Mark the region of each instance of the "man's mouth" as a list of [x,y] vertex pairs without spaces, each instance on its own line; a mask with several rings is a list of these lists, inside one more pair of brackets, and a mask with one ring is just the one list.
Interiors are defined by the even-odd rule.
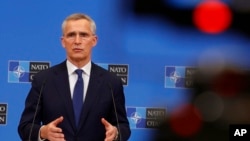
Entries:
[[84,49],[78,48],[74,48],[73,51],[82,51]]

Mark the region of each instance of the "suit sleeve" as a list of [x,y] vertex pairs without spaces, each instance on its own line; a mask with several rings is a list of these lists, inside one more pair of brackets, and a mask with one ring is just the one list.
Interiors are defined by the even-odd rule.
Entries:
[[122,82],[120,81],[117,82],[119,83],[114,84],[114,96],[116,107],[117,114],[118,118],[118,125],[116,125],[120,130],[119,136],[122,136],[117,138],[119,139],[120,137],[122,140],[123,141],[127,141],[129,139],[131,132],[129,124],[127,117],[125,106],[125,97]]
[[[41,88],[43,84],[36,80],[35,76],[33,82],[32,80],[32,85],[30,90],[26,98],[25,102],[25,106],[23,111],[21,117],[18,127],[18,131],[19,135],[22,140],[29,140],[29,139],[33,140],[37,140],[38,138],[39,131],[41,126],[41,117],[40,119],[41,103],[38,105],[36,104],[38,104]],[[36,113],[35,120],[34,119],[34,116]],[[31,124],[33,123],[33,119],[35,124]],[[31,137],[30,135],[31,132]]]

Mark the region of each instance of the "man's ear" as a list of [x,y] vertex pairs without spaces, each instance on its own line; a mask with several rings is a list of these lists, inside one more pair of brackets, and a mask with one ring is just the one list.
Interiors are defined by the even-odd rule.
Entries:
[[61,39],[61,44],[64,49],[65,47],[64,40],[63,36],[59,39]]
[[93,43],[94,41],[93,47],[97,45],[98,39],[99,38],[95,35],[94,39],[93,37]]

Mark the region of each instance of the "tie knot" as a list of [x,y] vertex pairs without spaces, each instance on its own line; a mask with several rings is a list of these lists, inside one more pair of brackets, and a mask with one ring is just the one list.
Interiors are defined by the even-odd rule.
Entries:
[[75,71],[78,76],[81,77],[82,75],[83,70],[79,69],[76,69]]

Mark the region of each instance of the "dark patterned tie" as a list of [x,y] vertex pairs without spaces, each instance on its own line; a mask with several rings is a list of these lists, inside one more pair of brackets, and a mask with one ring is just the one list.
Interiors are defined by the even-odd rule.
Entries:
[[79,69],[75,70],[76,74],[77,72],[78,77],[77,82],[76,82],[73,94],[73,104],[75,117],[76,125],[78,126],[79,121],[82,107],[83,105],[83,81],[82,74],[83,70]]

